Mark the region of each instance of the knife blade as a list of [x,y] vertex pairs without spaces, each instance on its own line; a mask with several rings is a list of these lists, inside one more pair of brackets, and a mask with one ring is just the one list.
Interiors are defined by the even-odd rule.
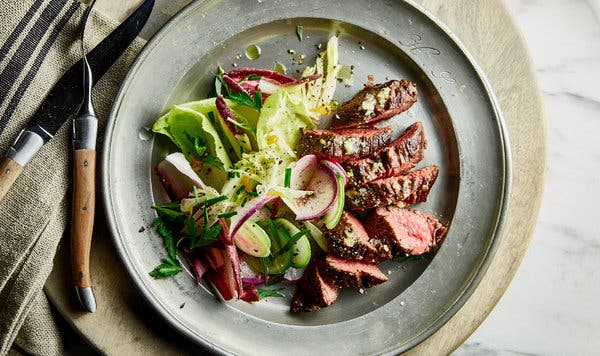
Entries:
[[[80,59],[61,77],[48,94],[38,109],[33,115],[25,128],[19,134],[0,163],[0,200],[3,198],[25,167],[44,144],[53,137],[60,128],[71,116],[83,100],[82,80],[83,64]],[[88,60],[90,64],[95,84],[120,56],[139,33],[145,24],[151,13],[155,0],[146,0],[135,11],[88,54]]]

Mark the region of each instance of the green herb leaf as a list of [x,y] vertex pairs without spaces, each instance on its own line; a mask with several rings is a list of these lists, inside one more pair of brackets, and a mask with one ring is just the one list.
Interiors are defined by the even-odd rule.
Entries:
[[237,215],[237,213],[236,211],[232,211],[232,212],[223,213],[218,215],[219,218],[230,218],[236,215]]
[[299,239],[311,232],[310,231],[309,229],[305,229],[290,237],[288,241],[284,246],[278,253],[279,254],[285,253],[287,251],[293,247]]
[[193,217],[194,216],[191,216],[187,218],[185,222],[185,226],[187,231],[193,242],[194,241],[197,235],[197,228],[196,223]]
[[255,74],[251,74],[243,78],[239,81],[240,83],[245,81],[252,80],[259,80],[263,77],[260,75]]
[[405,262],[421,260],[425,259],[427,257],[424,255],[410,255],[412,256],[408,256],[398,257],[393,260],[396,262],[400,262],[398,263]]
[[229,99],[237,103],[238,105],[245,106],[252,108],[258,111],[260,111],[262,105],[261,101],[261,105],[257,105],[255,101],[251,98],[247,92],[243,91],[242,92],[232,93],[229,94],[228,99]]
[[257,108],[258,111],[261,111],[262,107],[262,94],[260,91],[256,91],[254,97],[254,103]]
[[259,299],[263,299],[269,297],[285,297],[285,295],[281,293],[281,290],[283,290],[283,288],[275,289],[267,289],[257,288],[257,291]]
[[291,168],[286,168],[285,170],[285,174],[284,187],[286,188],[290,188],[291,182]]
[[224,200],[228,199],[228,197],[227,195],[223,195],[221,196],[209,199],[205,201],[205,207],[207,208],[215,204]]
[[220,168],[224,166],[220,159],[213,155],[207,155],[203,162],[217,168]]
[[164,278],[168,276],[172,276],[177,274],[183,270],[183,269],[178,262],[167,258],[168,259],[163,259],[163,263],[162,263],[149,273],[149,275],[157,279]]
[[301,25],[297,25],[296,28],[296,33],[299,40],[300,41],[302,41],[303,37],[302,39],[303,26]]
[[177,222],[181,223],[181,222],[185,215],[180,209],[180,204],[169,204],[171,205],[155,206],[151,206],[157,213],[159,217],[165,220],[172,222]]
[[190,244],[190,248],[195,248],[209,245],[216,241],[221,231],[222,227],[220,224],[214,226],[209,228],[204,228],[200,237],[195,241]]
[[169,258],[176,260],[176,247],[174,233],[170,226],[160,217],[158,217],[153,224],[156,228],[159,233],[163,238],[168,254]]

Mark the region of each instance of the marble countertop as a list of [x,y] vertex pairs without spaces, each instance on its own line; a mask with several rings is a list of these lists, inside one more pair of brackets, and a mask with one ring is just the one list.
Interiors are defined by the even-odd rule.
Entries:
[[545,190],[538,222],[528,251],[510,287],[490,315],[473,335],[456,351],[455,355],[512,355],[529,354],[558,355],[562,354],[581,355],[599,354],[600,343],[600,224],[595,224],[599,210],[595,205],[600,195],[600,88],[600,0],[505,0],[527,41],[537,72],[546,107],[548,151]]

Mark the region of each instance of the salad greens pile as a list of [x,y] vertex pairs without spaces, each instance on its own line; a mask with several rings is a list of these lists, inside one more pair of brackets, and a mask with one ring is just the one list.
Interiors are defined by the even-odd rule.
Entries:
[[[180,151],[170,154],[157,167],[157,171],[173,202],[153,207],[158,216],[154,225],[164,241],[168,254],[150,275],[157,278],[175,275],[183,270],[177,255],[178,249],[183,251],[198,280],[204,276],[215,285],[224,299],[238,298],[254,301],[266,296],[279,296],[279,290],[257,290],[256,285],[271,285],[285,278],[292,280],[308,264],[313,248],[328,249],[321,230],[334,227],[343,210],[344,171],[333,163],[320,161],[312,155],[298,159],[295,150],[303,128],[316,128],[323,118],[330,114],[339,73],[337,36],[333,36],[328,41],[326,50],[319,54],[314,65],[306,68],[299,79],[264,69],[242,68],[225,72],[220,67],[215,82],[216,97],[175,105],[154,123],[152,130],[169,138]],[[297,37],[302,38],[301,26]]]

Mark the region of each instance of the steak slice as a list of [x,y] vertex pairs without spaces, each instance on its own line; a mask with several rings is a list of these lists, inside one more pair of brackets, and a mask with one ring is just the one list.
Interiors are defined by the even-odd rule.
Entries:
[[428,194],[438,175],[439,170],[438,166],[432,165],[403,175],[380,179],[372,181],[363,186],[356,187],[352,187],[346,191],[346,208],[353,210],[361,210],[395,204],[403,207],[420,202],[425,202],[427,198]]
[[330,124],[330,128],[348,128],[368,124],[373,124],[378,121],[386,119],[409,109],[417,100],[417,91],[416,84],[405,80],[392,80],[385,83],[374,85],[368,85],[350,100],[342,104],[337,112],[332,118]]
[[329,246],[329,252],[333,255],[345,259],[361,260],[372,263],[379,259],[377,256],[378,252],[376,248],[369,243],[369,237],[360,221],[347,211],[344,211],[337,226],[330,230],[326,230],[324,234]]
[[401,208],[396,206],[378,207],[371,213],[368,218],[369,223],[366,228],[373,244],[380,250],[382,257],[390,258],[402,255],[420,255],[428,252],[435,246],[441,242],[447,230],[440,222],[433,217],[419,211]]
[[324,130],[314,129],[301,129],[301,137],[296,147],[298,156],[303,156],[309,154],[315,154],[320,157],[332,159],[340,162],[349,159],[367,156],[374,153],[391,142],[393,131],[390,126],[382,128],[361,129]]
[[348,260],[329,255],[328,254],[323,263],[323,270],[329,280],[331,280],[333,285],[340,287],[359,288],[369,288],[387,281],[388,279],[382,271],[375,264],[369,264],[357,261]]
[[292,298],[290,308],[292,312],[299,312],[314,311],[329,306],[335,302],[339,293],[339,288],[326,280],[321,273],[321,260],[313,260],[305,270],[303,275],[297,285],[295,293]]
[[423,159],[423,152],[427,145],[422,124],[420,122],[416,122],[406,129],[402,135],[387,146],[381,149],[369,157],[358,159],[353,159],[342,163],[343,168],[346,170],[348,177],[348,185],[353,186],[360,185],[376,179],[403,174],[413,168],[419,162]]

